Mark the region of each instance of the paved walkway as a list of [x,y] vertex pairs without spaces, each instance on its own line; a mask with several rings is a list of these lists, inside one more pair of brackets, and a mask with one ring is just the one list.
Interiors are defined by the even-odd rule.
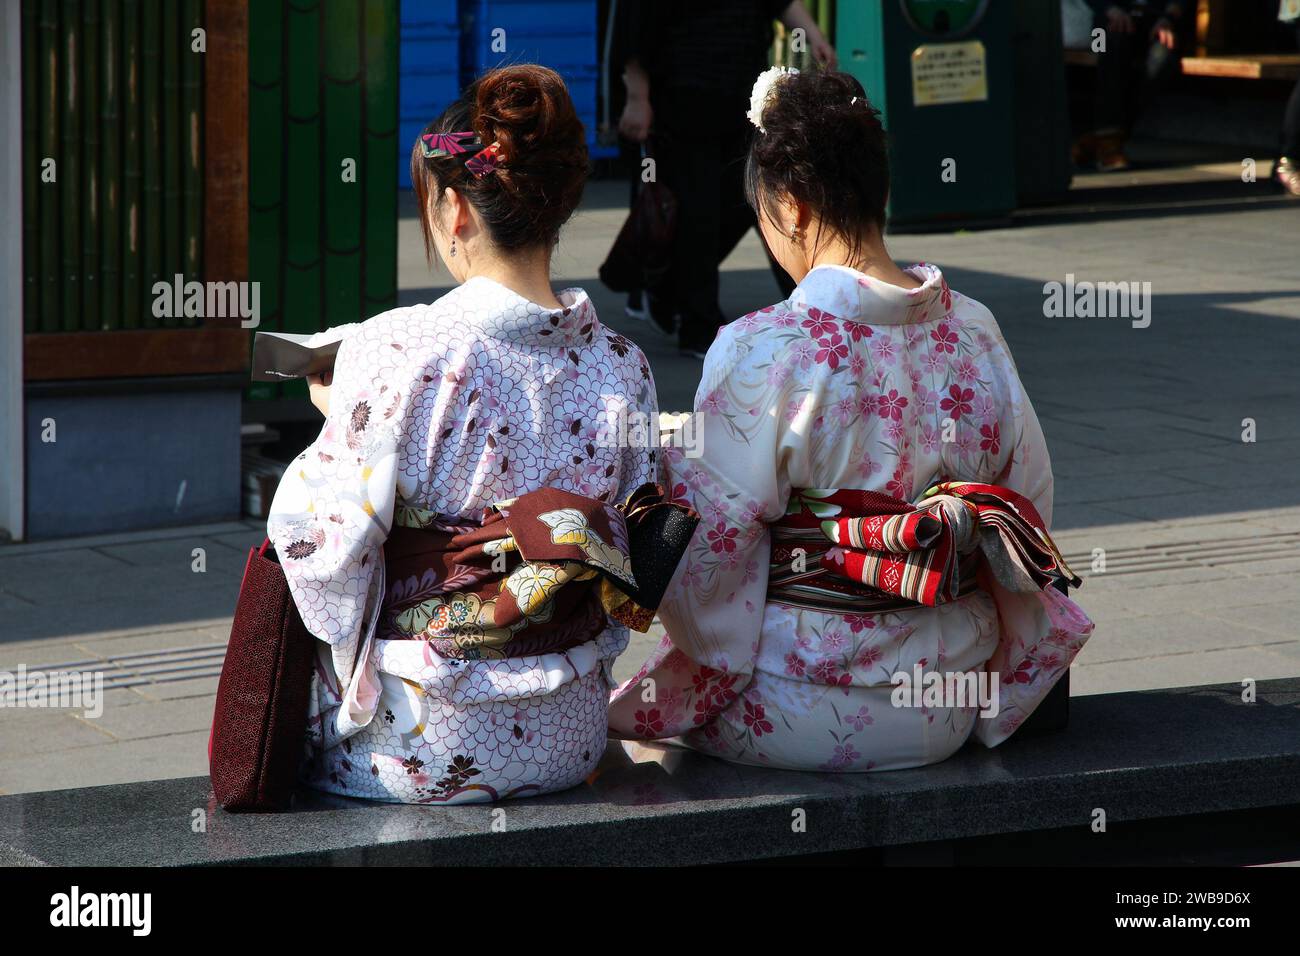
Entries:
[[[1265,202],[1251,209],[1234,204],[1180,208],[1167,215],[1034,225],[975,233],[894,237],[890,247],[898,260],[937,262],[955,288],[984,302],[999,319],[1047,433],[1057,473],[1056,537],[1088,581],[1077,597],[1099,626],[1074,668],[1074,691],[1081,694],[1300,674],[1300,374],[1300,275],[1292,247],[1300,206]],[[206,742],[221,652],[248,547],[262,539],[256,521],[220,525],[0,548],[0,671],[64,664],[103,670],[108,690],[103,716],[88,720],[65,711],[11,710],[0,715],[0,793],[206,773]],[[650,356],[665,410],[689,408],[700,364],[677,356],[672,344],[622,314],[620,299],[602,289],[593,274],[624,215],[620,184],[597,183],[566,235],[555,268],[562,281],[591,290],[603,319],[640,342]],[[1044,318],[1042,286],[1069,274],[1081,280],[1152,282],[1154,301],[1151,327],[1139,330],[1123,319]],[[739,315],[779,297],[753,234],[726,263],[722,293],[727,314]],[[416,223],[406,219],[401,234],[403,300],[425,300],[447,281],[425,271]],[[654,637],[641,638],[619,662],[617,676],[630,676]],[[1097,549],[1105,551],[1105,573],[1087,573]],[[1243,419],[1254,420],[1257,441],[1242,442]],[[195,571],[195,549],[203,549],[205,570]]]

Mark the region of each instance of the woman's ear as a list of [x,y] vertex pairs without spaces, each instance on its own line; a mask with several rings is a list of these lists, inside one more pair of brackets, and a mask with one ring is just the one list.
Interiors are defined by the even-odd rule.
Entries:
[[806,232],[811,219],[811,209],[806,203],[790,198],[788,199],[789,207],[790,222],[801,232]]
[[449,238],[457,232],[458,222],[462,200],[456,189],[447,186],[443,191],[441,203],[442,211],[442,226]]

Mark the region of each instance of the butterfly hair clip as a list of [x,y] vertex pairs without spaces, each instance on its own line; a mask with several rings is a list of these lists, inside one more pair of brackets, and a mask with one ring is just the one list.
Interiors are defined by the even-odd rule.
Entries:
[[480,179],[496,170],[505,158],[500,153],[500,145],[497,141],[493,143],[466,161],[465,165],[468,171],[476,178]]
[[473,131],[437,133],[422,134],[420,140],[422,155],[426,158],[433,158],[457,155],[476,149],[481,149],[481,144]]

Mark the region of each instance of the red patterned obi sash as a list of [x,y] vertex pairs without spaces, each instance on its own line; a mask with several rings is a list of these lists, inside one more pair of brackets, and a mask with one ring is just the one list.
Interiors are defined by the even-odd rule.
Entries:
[[981,576],[988,574],[1011,591],[1039,591],[1062,582],[1077,587],[1082,583],[1066,564],[1034,506],[1023,496],[1005,487],[965,482],[941,482],[929,488],[915,505],[879,492],[835,489],[797,489],[792,492],[785,516],[772,525],[773,539],[768,598],[778,602],[838,613],[872,613],[948,603],[980,587]]
[[563,651],[593,639],[613,620],[644,632],[693,533],[699,517],[687,508],[665,501],[659,488],[647,483],[618,505],[552,488],[544,488],[488,507],[480,526],[448,523],[434,513],[399,502],[384,553],[387,587],[377,636],[383,639],[429,640],[440,657],[466,659],[517,657]]

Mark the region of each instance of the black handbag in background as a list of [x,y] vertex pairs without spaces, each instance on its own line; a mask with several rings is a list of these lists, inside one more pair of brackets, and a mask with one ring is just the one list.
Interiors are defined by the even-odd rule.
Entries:
[[[630,292],[638,290],[653,290],[661,286],[669,268],[678,212],[676,196],[658,180],[642,183],[627,217],[598,273],[602,283],[615,292]],[[643,157],[651,154],[648,149],[643,151]]]

